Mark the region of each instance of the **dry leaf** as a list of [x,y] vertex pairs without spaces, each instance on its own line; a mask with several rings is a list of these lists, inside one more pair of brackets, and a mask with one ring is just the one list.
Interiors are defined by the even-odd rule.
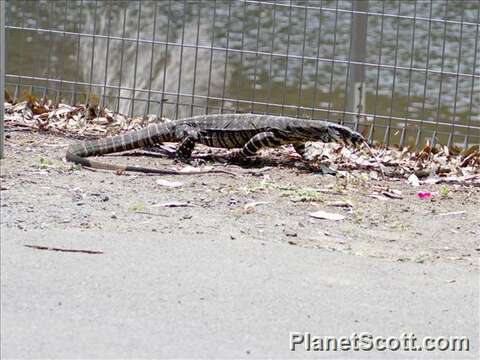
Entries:
[[332,202],[327,202],[327,204],[325,205],[336,207],[344,207],[348,208],[353,207],[353,204],[351,202],[347,201],[330,201]]
[[316,212],[308,214],[312,217],[319,219],[323,219],[328,220],[337,221],[345,219],[345,216],[335,213],[330,213],[323,211],[318,211]]
[[252,202],[245,205],[244,208],[246,210],[250,208],[254,208],[259,205],[271,204],[269,203],[271,202],[259,201],[257,202]]
[[243,210],[247,213],[251,213],[255,212],[255,210],[256,206],[260,205],[269,204],[269,202],[260,201],[258,202],[252,202],[245,205]]
[[394,199],[402,199],[403,197],[402,192],[398,190],[393,189],[391,190],[384,191],[381,193],[387,197]]
[[467,212],[465,211],[456,211],[454,212],[450,212],[437,214],[436,216],[451,216],[464,214]]
[[407,181],[409,184],[415,187],[421,186],[418,178],[415,174],[411,174],[408,178]]
[[162,179],[158,179],[157,181],[156,179],[156,184],[161,186],[173,188],[177,188],[182,186],[185,185],[181,182],[170,181]]
[[369,195],[369,196],[378,200],[387,201],[389,200],[389,198],[385,196],[378,194],[373,194]]

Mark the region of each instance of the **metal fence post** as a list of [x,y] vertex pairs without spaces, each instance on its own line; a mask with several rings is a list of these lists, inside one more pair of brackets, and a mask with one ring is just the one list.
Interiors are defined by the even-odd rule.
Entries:
[[4,113],[5,75],[5,12],[5,1],[0,0],[0,100],[1,98],[0,105],[0,158],[4,158]]
[[[367,24],[368,0],[352,0],[353,16],[353,21],[351,29],[351,48],[350,61],[359,62],[364,63],[366,58],[366,46]],[[348,88],[347,110],[358,115],[347,116],[354,122],[356,130],[360,122],[360,113],[365,113],[365,66],[362,64],[350,64],[350,72]]]

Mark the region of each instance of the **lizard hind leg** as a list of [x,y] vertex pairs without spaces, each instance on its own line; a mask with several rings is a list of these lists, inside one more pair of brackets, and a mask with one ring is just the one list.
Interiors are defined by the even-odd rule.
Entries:
[[262,148],[269,147],[276,147],[282,145],[282,140],[278,137],[271,131],[266,131],[257,134],[250,139],[239,152],[239,155],[246,157],[255,155],[256,152]]

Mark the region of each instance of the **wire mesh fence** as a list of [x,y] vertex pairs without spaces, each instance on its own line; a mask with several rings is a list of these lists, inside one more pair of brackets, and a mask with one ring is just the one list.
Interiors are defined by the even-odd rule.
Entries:
[[[5,89],[5,3],[0,1],[0,94],[4,94]],[[0,101],[0,158],[4,158],[4,101]]]
[[374,140],[388,144],[421,145],[426,141],[464,147],[480,143],[480,71],[478,67],[480,8],[477,1],[352,1],[348,0],[288,1],[87,1],[30,1],[8,0],[6,4],[6,87],[15,99],[27,93],[70,103],[94,102],[129,115],[157,114],[175,119],[203,113],[251,112],[277,114],[339,122],[358,129]]

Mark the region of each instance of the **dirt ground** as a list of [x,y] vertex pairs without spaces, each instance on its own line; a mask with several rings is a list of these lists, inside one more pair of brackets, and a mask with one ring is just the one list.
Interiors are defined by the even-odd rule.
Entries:
[[[346,177],[319,174],[306,169],[300,161],[268,164],[265,154],[259,158],[267,163],[268,167],[241,168],[233,165],[225,168],[241,174],[235,177],[225,174],[216,174],[181,176],[152,176],[133,174],[118,175],[112,172],[81,169],[64,161],[65,149],[73,140],[47,134],[24,132],[10,132],[6,140],[6,154],[1,163],[1,226],[27,231],[42,229],[47,236],[49,230],[70,229],[93,229],[113,233],[148,231],[177,235],[222,233],[226,242],[242,238],[262,242],[283,242],[317,251],[333,251],[361,256],[386,258],[393,261],[425,263],[450,262],[478,270],[480,250],[480,188],[449,185],[428,185],[413,187],[404,180],[373,180],[361,175]],[[102,161],[126,163],[158,168],[172,167],[173,160],[158,156],[150,156],[137,152],[132,155],[105,156]],[[313,218],[310,214],[318,211],[339,214],[346,218],[338,221]],[[429,191],[434,195],[428,199],[421,199],[416,196],[418,191]],[[289,155],[277,149],[274,157],[281,158]],[[381,194],[386,191],[402,198],[392,198]]]

